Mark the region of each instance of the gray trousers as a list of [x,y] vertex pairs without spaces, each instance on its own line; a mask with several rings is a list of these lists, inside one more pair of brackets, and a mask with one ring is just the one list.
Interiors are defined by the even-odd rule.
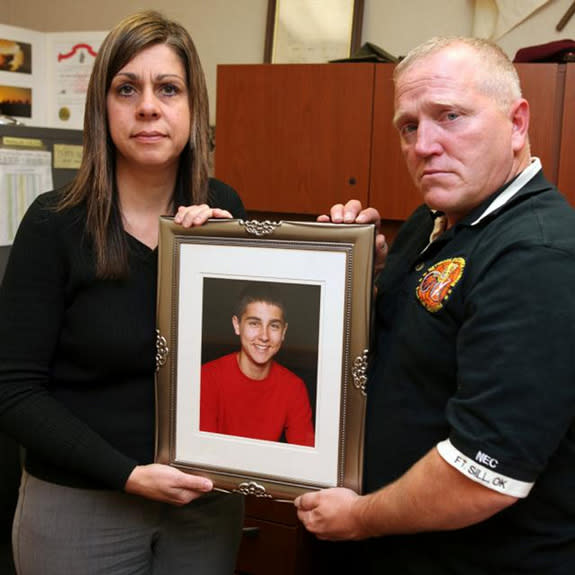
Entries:
[[78,489],[46,482],[24,473],[13,528],[13,546],[17,575],[231,575],[234,571],[235,560],[241,537],[243,514],[243,497],[239,495],[211,493],[181,508],[114,491]]

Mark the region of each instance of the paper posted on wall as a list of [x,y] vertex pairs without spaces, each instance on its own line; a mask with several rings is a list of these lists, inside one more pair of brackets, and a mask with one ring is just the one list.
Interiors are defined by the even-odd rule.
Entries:
[[52,153],[44,150],[35,151],[7,149],[0,149],[0,246],[11,245],[21,220],[32,201],[40,194],[53,188],[52,169],[51,171]]

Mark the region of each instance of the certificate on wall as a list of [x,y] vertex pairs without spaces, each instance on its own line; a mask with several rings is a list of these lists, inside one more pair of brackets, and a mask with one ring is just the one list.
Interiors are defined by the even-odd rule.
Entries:
[[265,61],[275,63],[319,63],[349,57],[354,49],[358,47],[361,31],[363,0],[270,0],[268,12],[268,29],[267,33]]
[[97,52],[107,32],[69,32],[65,33],[51,33],[47,38],[49,49],[48,70],[51,88],[48,118],[49,125],[60,128],[77,129],[83,129],[84,110],[87,90],[89,80]]

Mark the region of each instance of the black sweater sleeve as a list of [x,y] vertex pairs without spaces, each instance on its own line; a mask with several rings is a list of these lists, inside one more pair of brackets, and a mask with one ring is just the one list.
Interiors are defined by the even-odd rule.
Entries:
[[[154,417],[155,293],[158,254],[129,236],[130,274],[125,280],[102,280],[95,277],[93,254],[84,230],[85,210],[82,206],[59,212],[54,210],[58,192],[50,192],[39,197],[31,206],[21,224],[13,245],[0,292],[0,427],[27,449],[27,469],[38,477],[68,485],[122,489],[133,467],[153,461]],[[210,180],[209,205],[229,210],[235,218],[246,218],[243,203],[232,188],[216,180]]]
[[61,330],[66,302],[66,285],[68,278],[67,246],[75,234],[67,218],[54,212],[50,206],[54,194],[46,194],[38,198],[29,209],[20,226],[12,248],[5,275],[0,290],[0,426],[26,448],[45,455],[53,464],[91,478],[105,486],[121,489],[136,463],[118,451],[56,399],[50,391],[51,365]]

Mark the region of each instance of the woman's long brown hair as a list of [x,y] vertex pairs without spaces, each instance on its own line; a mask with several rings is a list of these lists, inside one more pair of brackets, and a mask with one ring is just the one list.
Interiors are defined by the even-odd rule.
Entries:
[[184,27],[155,11],[144,11],[124,19],[107,35],[97,55],[88,88],[84,122],[84,149],[82,162],[76,178],[63,193],[58,206],[60,210],[85,203],[87,216],[86,229],[95,251],[97,277],[103,278],[119,278],[128,274],[127,239],[123,227],[116,185],[115,159],[116,151],[108,130],[107,94],[114,76],[133,58],[144,49],[157,44],[164,44],[172,48],[181,60],[186,71],[191,117],[190,140],[181,155],[177,180],[172,200],[172,206],[204,203],[207,198],[208,180],[209,128],[208,99],[203,69],[191,37]]

